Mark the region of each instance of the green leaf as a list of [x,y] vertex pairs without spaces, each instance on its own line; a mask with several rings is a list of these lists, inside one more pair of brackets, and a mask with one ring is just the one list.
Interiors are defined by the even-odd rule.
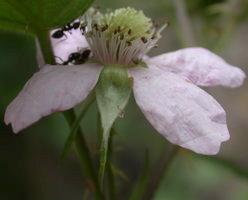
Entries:
[[132,193],[129,199],[130,200],[138,200],[142,199],[142,197],[144,194],[145,188],[148,182],[149,166],[149,157],[148,152],[146,152],[144,166],[143,170],[140,175],[134,188],[133,189]]
[[73,20],[83,14],[87,10],[94,0],[0,0],[0,28],[3,29],[20,30],[26,32],[34,32],[34,30],[39,31],[49,30],[56,27],[59,27]]
[[118,116],[122,116],[125,107],[129,99],[131,91],[132,85],[131,80],[129,80],[127,70],[126,68],[119,65],[109,65],[105,66],[101,73],[96,89],[96,96],[98,107],[100,112],[101,120],[103,131],[101,147],[101,158],[100,163],[99,176],[100,184],[103,185],[104,174],[106,165],[108,149],[108,142],[111,128],[113,124]]

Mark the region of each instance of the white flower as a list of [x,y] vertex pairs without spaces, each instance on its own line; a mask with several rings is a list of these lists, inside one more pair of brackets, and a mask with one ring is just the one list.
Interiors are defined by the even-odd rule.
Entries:
[[[133,78],[133,91],[136,102],[147,119],[159,133],[173,143],[201,154],[216,154],[219,150],[221,143],[229,139],[229,135],[226,123],[226,115],[224,110],[214,98],[197,86],[214,86],[237,87],[242,85],[245,75],[243,71],[227,63],[221,58],[206,49],[197,47],[188,48],[150,58],[145,56],[150,49],[155,46],[160,36],[160,30],[156,30],[149,18],[145,17],[142,12],[135,11],[134,9],[118,9],[113,13],[103,15],[97,12],[86,15],[87,24],[82,29],[93,55],[94,63],[86,63],[78,65],[47,65],[41,68],[26,84],[20,93],[8,107],[5,116],[5,124],[11,124],[15,133],[27,127],[41,118],[55,112],[67,110],[82,102],[95,87],[102,68],[108,64],[122,64],[128,68],[129,76]],[[84,36],[79,35],[78,30],[73,30],[65,37],[53,42],[56,56],[64,60],[68,59],[70,53],[86,47]],[[137,63],[146,63],[147,67],[135,67]]]

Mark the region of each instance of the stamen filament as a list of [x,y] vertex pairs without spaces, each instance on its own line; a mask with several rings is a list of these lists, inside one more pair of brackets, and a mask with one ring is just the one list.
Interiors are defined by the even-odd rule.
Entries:
[[156,47],[157,42],[160,38],[160,32],[167,26],[165,25],[157,30],[150,19],[144,16],[143,12],[135,10],[131,8],[125,9],[119,9],[112,13],[108,13],[103,15],[99,12],[94,10],[90,10],[86,15],[83,20],[87,22],[81,29],[86,38],[94,56],[97,60],[103,64],[122,64],[128,66],[133,65],[135,60],[141,60],[144,55],[152,48]]

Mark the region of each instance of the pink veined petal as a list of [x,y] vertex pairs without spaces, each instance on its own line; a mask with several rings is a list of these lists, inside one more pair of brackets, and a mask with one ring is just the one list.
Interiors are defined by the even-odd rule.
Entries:
[[32,78],[28,81],[24,87],[18,95],[7,108],[5,115],[5,124],[11,124],[14,132],[16,133],[37,121],[41,118],[55,112],[66,110],[71,108],[85,99],[94,87],[98,79],[101,69],[101,67],[97,64],[83,64],[85,65],[67,66],[58,65],[58,66],[47,65],[38,72],[34,74]]
[[218,153],[221,143],[229,139],[229,134],[226,123],[226,117],[225,112],[221,106],[207,93],[182,77],[170,72],[165,72],[155,67],[151,67],[149,68],[141,68],[131,69],[129,73],[134,79],[133,89],[136,102],[145,116],[155,129],[172,143],[202,154],[214,154]]
[[194,83],[200,86],[223,86],[232,88],[241,86],[246,76],[244,72],[240,68],[233,66],[229,64],[224,60],[222,58],[206,49],[198,47],[194,47],[192,48],[187,48],[173,52],[164,54],[154,57],[147,61],[148,63],[153,64],[159,67],[164,70],[169,71],[185,76],[189,79]]
[[[87,42],[85,38],[82,34],[80,30],[81,29],[71,29],[73,30],[63,32],[66,35],[59,39],[51,37],[52,44],[57,63],[63,63],[63,62],[68,60],[68,58],[71,53],[81,51],[79,50],[87,48],[89,47]],[[55,31],[57,30],[55,30],[51,32],[51,36]]]

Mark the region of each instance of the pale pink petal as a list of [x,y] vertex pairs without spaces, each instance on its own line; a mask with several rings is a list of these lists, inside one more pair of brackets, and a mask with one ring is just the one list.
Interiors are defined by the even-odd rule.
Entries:
[[[64,32],[65,36],[64,36],[60,39],[58,39],[51,37],[52,44],[57,63],[63,63],[63,62],[68,60],[69,55],[74,52],[77,52],[81,50],[89,47],[87,42],[85,38],[82,34],[80,30],[81,29],[72,29],[72,30]],[[51,33],[51,36],[55,31],[57,30],[53,30]]]
[[37,121],[41,118],[55,112],[66,110],[71,108],[85,99],[94,87],[98,79],[101,68],[98,64],[85,64],[84,65],[70,66],[54,66],[48,65],[42,68],[39,72],[35,73],[31,79],[26,84],[22,90],[7,108],[5,115],[5,124],[11,124],[14,132],[16,133]]
[[173,72],[187,77],[194,83],[200,86],[214,86],[237,87],[241,86],[246,76],[244,72],[240,68],[233,66],[229,64],[224,60],[222,58],[206,49],[202,48],[195,47],[193,48],[188,48],[169,53],[154,57],[147,61],[148,63],[153,64],[159,67],[164,70],[168,70]]
[[198,153],[205,154],[216,154],[219,150],[221,143],[229,139],[229,133],[227,128],[225,112],[223,109],[210,95],[187,80],[180,76],[170,72],[165,72],[155,67],[150,67],[148,68],[139,68],[131,69],[129,73],[134,79],[133,91],[134,91],[135,100],[145,116],[157,131],[171,142]]

